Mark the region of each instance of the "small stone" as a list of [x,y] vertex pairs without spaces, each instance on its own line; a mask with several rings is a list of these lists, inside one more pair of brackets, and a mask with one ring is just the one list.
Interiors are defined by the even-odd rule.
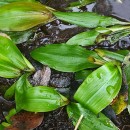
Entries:
[[34,74],[33,79],[33,84],[36,85],[40,85],[47,86],[49,82],[51,74],[51,69],[49,67],[45,66],[44,66],[42,70],[39,70]]

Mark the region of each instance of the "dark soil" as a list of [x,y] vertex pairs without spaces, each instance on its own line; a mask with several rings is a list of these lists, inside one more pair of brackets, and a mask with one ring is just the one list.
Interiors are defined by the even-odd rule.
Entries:
[[[53,22],[43,26],[37,29],[37,32],[35,32],[28,42],[18,45],[19,48],[25,56],[29,59],[36,69],[37,70],[41,70],[43,66],[32,59],[29,54],[32,50],[40,46],[48,44],[58,43],[63,43],[73,36],[83,31],[87,30],[86,28],[78,27],[77,26],[66,23],[59,20],[57,20]],[[41,125],[34,130],[74,130],[74,126],[73,126],[71,121],[68,117],[65,108],[63,108],[47,113],[45,113],[45,116],[43,121]],[[49,85],[50,86],[57,88],[60,92],[68,97],[72,100],[73,95],[80,83],[74,80],[74,74],[72,73],[63,73],[53,70],[51,70],[51,74],[50,78]],[[98,3],[96,5],[92,10],[105,15],[113,15],[121,19],[129,20],[130,22],[129,15],[129,9],[125,8],[127,6],[123,5],[124,9],[124,13],[118,13],[123,11],[117,10],[114,9],[118,7],[115,3],[111,2],[113,0],[97,0]],[[3,115],[3,111],[7,111],[15,105],[13,101],[7,101],[2,97],[8,87],[16,81],[13,80],[1,78],[0,79],[0,95],[1,93],[0,100],[0,121],[4,121],[5,119]],[[130,130],[130,116],[127,110],[123,111],[120,115],[116,116],[114,112],[113,113],[110,109],[103,112],[122,130]],[[107,41],[105,41],[99,44],[94,46],[90,46],[89,49],[100,48],[105,48],[111,50],[129,49],[130,47],[130,36],[128,36],[122,39],[121,39],[116,43],[112,45]],[[45,4],[58,10],[65,11],[65,9],[63,9],[70,5],[68,4],[71,2],[75,0],[41,0],[41,2]],[[78,11],[87,11],[87,10],[91,11],[94,4],[92,5],[83,7]],[[129,0],[124,0],[125,5],[127,2],[130,4]],[[33,74],[31,78],[30,76],[30,81],[32,80],[33,76]],[[107,9],[107,11],[105,10],[103,9]]]

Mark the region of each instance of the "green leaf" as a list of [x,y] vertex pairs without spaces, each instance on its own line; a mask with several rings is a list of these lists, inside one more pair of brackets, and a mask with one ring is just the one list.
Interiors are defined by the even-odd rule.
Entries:
[[121,62],[123,62],[125,57],[124,55],[119,54],[115,52],[112,52],[107,50],[99,49],[95,49],[95,50],[99,56],[100,56],[105,60],[109,60],[107,61],[112,60],[117,60]]
[[12,86],[7,89],[4,95],[4,98],[8,100],[12,98],[14,96],[15,92],[16,81]]
[[25,102],[24,99],[24,95],[27,90],[27,89],[32,87],[27,78],[28,78],[28,74],[23,74],[25,75],[22,75],[19,79],[14,85],[15,91],[15,95],[16,109],[17,111],[21,110],[21,106],[23,106],[21,104]]
[[31,30],[27,30],[27,31],[13,32],[3,32],[6,33],[9,37],[10,35],[10,37],[15,44],[18,44],[28,41],[29,37],[32,35],[33,31]]
[[94,45],[97,37],[100,33],[94,30],[90,30],[90,31],[79,33],[81,34],[78,34],[70,39],[68,40],[66,44],[73,45],[78,45],[85,46]]
[[21,53],[13,42],[4,34],[0,33],[0,51],[1,49],[0,54],[0,76],[3,77],[8,78],[12,78],[19,77],[21,75],[21,71],[26,71],[30,72],[34,71],[34,68],[33,67]]
[[44,24],[53,20],[53,17],[51,11],[54,10],[50,8],[39,3],[31,2],[13,2],[15,3],[8,4],[0,8],[0,30],[5,31],[23,31],[31,28],[40,24]]
[[128,50],[120,50],[116,51],[116,53],[120,54],[125,56],[129,54],[130,51]]
[[[21,2],[21,0],[1,0],[0,2],[0,6],[1,6],[14,2]],[[35,2],[37,0],[22,0],[24,3],[24,1],[27,2]]]
[[81,81],[86,79],[86,78],[89,74],[93,72],[92,70],[82,70],[75,73],[75,80],[81,80]]
[[69,7],[66,9],[71,9],[73,7],[78,7],[79,8],[88,4],[90,4],[94,2],[96,2],[96,0],[81,0],[74,2],[70,3],[70,7]]
[[94,28],[100,26],[104,27],[113,25],[120,24],[125,25],[130,24],[130,23],[126,22],[122,22],[114,18],[100,15],[92,12],[53,12],[56,17],[61,20],[74,24],[81,26],[90,28]]
[[36,86],[38,87],[33,87],[28,89],[22,96],[23,96],[23,101],[21,102],[17,102],[17,104],[20,104],[21,108],[21,109],[32,112],[46,112],[51,111],[66,105],[69,103],[68,99],[60,94],[54,89],[49,87],[41,86]]
[[49,45],[46,45],[48,46],[38,48],[31,52],[31,56],[36,60],[42,63],[43,64],[48,65],[50,67],[59,71],[68,72],[74,72],[88,68],[94,68],[98,66],[92,63],[88,60],[90,56],[96,57],[99,58],[99,57],[95,52],[87,50],[79,46],[72,46],[65,44],[53,44]]
[[122,81],[122,75],[120,66],[117,65],[111,62],[109,62],[107,63],[91,73],[80,86],[76,92],[74,96],[74,99],[90,110],[96,114],[97,114],[102,110],[108,105],[112,102],[112,101],[117,95],[121,87]]
[[111,121],[111,120],[101,113],[100,112],[98,116],[93,113],[89,110],[85,108],[78,103],[71,103],[71,104],[67,106],[67,112],[69,117],[72,121],[74,125],[76,125],[80,116],[83,115],[83,119],[82,119],[78,128],[80,130],[118,130],[118,129]]
[[0,130],[4,130],[5,128],[1,123],[0,126]]
[[10,118],[16,114],[16,112],[17,114],[16,109],[11,109],[5,117],[7,122],[10,123],[11,123]]

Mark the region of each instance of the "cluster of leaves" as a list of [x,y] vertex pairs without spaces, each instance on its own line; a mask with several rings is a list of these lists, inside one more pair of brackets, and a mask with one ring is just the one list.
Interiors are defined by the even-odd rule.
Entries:
[[[39,3],[34,0],[29,0],[25,2],[16,2],[19,0],[5,0],[0,2],[1,7],[0,8],[0,30],[6,33],[11,37],[9,37],[3,33],[0,34],[0,77],[9,78],[20,78],[5,92],[5,98],[8,99],[15,97],[16,107],[16,111],[11,113],[10,115],[6,117],[8,122],[10,123],[9,118],[10,116],[15,114],[21,110],[24,110],[32,112],[46,112],[51,111],[63,106],[67,105],[67,112],[69,116],[72,120],[75,126],[80,116],[83,115],[83,119],[79,126],[79,130],[107,130],[117,130],[118,128],[104,115],[101,112],[105,107],[109,105],[118,94],[121,88],[122,82],[122,63],[125,67],[124,68],[127,78],[127,82],[129,86],[129,55],[129,51],[119,52],[109,52],[111,51],[97,49],[93,51],[87,50],[81,46],[93,45],[100,42],[104,40],[109,40],[112,44],[119,40],[120,38],[129,34],[130,22],[122,22],[114,18],[99,15],[94,13],[86,12],[59,12],[49,7],[43,5]],[[79,77],[84,80],[82,84],[79,87],[74,96],[74,99],[79,103],[72,103],[65,97],[58,92],[53,88],[45,86],[38,86],[32,87],[28,80],[28,78],[35,70],[29,61],[24,57],[15,44],[16,40],[22,42],[25,36],[27,38],[32,30],[27,30],[37,26],[54,20],[57,18],[70,23],[89,28],[90,30],[86,32],[81,33],[73,37],[66,42],[68,43],[55,44],[47,45],[36,49],[31,52],[31,56],[36,60],[45,65],[48,65],[49,67],[59,71],[66,72],[76,72],[84,78]],[[6,126],[4,122],[0,126],[1,129]],[[17,31],[22,31],[17,34],[20,34],[16,36]],[[91,68],[95,69],[95,71],[90,71]]]

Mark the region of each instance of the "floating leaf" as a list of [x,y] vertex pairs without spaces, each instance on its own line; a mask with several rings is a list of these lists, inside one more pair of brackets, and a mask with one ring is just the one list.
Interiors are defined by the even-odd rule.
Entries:
[[39,3],[31,2],[13,2],[15,3],[8,4],[0,8],[0,30],[5,31],[23,31],[31,28],[40,24],[44,24],[48,22],[53,20],[53,17],[51,11],[54,10],[50,8]]
[[100,33],[94,30],[90,30],[90,31],[79,33],[81,34],[78,34],[70,39],[68,40],[66,44],[73,45],[80,45],[85,46],[94,45],[97,37]]
[[112,102],[112,101],[117,95],[121,87],[122,80],[121,67],[113,63],[109,62],[107,63],[91,73],[80,86],[76,92],[74,96],[74,99],[93,112],[97,114],[102,110],[108,105]]
[[[0,2],[0,6],[1,6],[14,2],[21,2],[21,0],[1,0]],[[37,0],[22,0],[24,3],[24,1],[27,2],[35,2]]]
[[85,108],[78,103],[71,103],[71,104],[67,106],[67,112],[69,117],[72,121],[75,126],[76,124],[77,123],[80,116],[83,115],[83,119],[82,119],[78,128],[80,130],[118,130],[118,128],[111,122],[109,118],[108,118],[104,115],[101,113],[100,112],[98,116],[93,113],[89,110]]
[[26,71],[30,72],[34,71],[34,68],[33,67],[29,62],[21,53],[16,46],[6,35],[2,34],[0,34],[0,51],[1,49],[0,54],[0,76],[2,77],[9,78],[13,78],[17,77],[21,75],[21,71]]
[[94,68],[98,66],[99,65],[92,64],[94,63],[89,62],[88,58],[91,56],[99,58],[99,57],[95,52],[87,50],[79,46],[72,46],[65,44],[52,44],[50,45],[46,45],[48,46],[38,48],[31,52],[31,56],[36,60],[54,69],[65,72],[74,72],[88,68]]
[[92,12],[53,12],[56,17],[61,20],[74,24],[81,26],[90,28],[94,28],[100,26],[105,27],[107,26],[119,24],[126,25],[128,24],[129,26],[130,23],[126,22],[122,22],[114,18],[100,15]]

